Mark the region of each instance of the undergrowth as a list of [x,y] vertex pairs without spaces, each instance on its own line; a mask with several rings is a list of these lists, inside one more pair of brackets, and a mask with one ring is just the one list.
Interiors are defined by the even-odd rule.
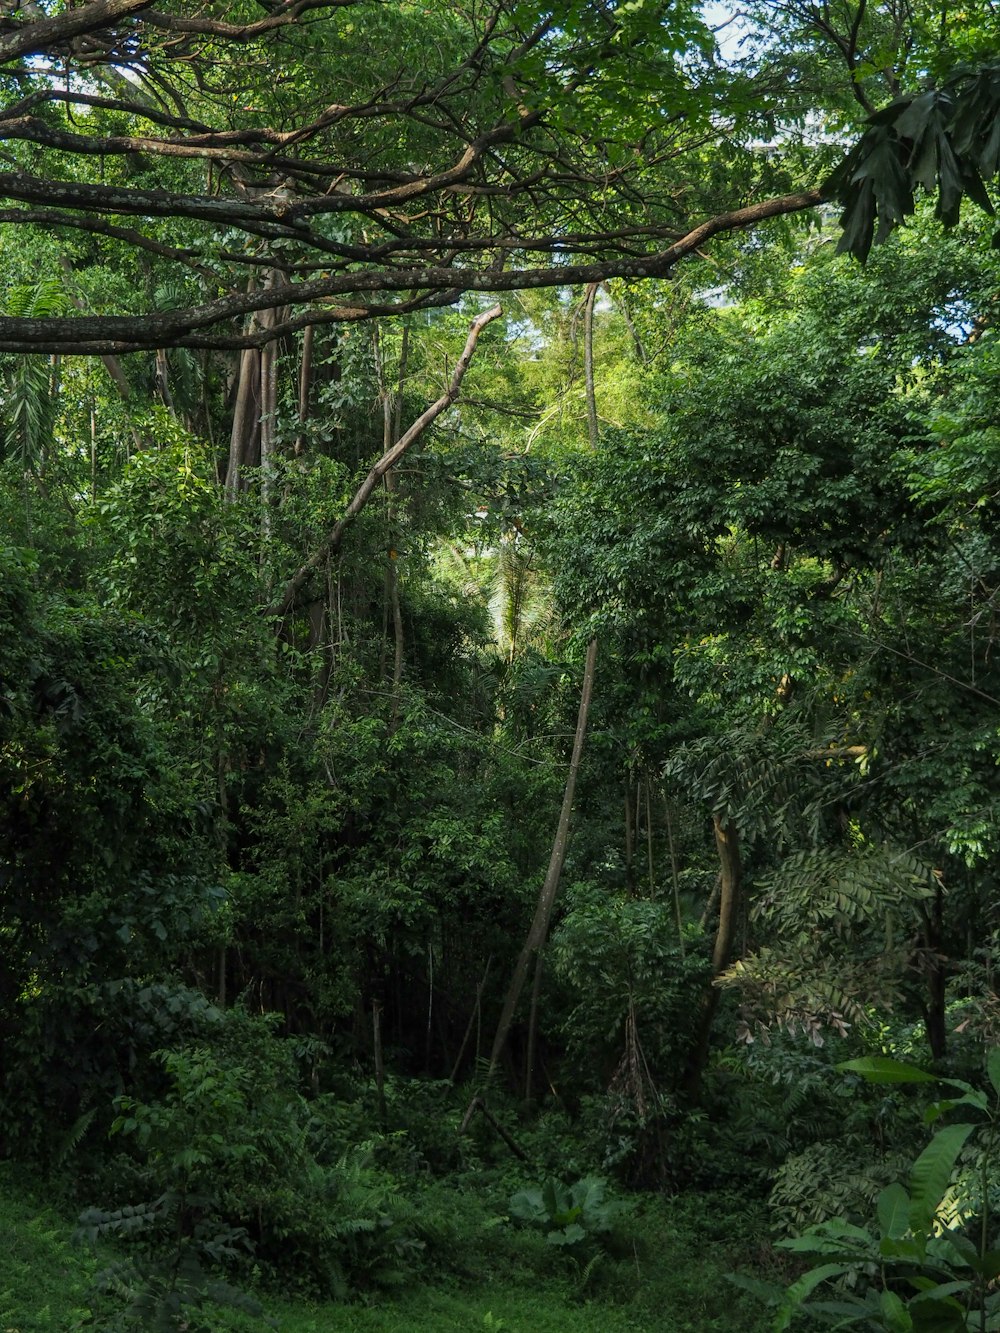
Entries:
[[[261,1333],[269,1326],[292,1333],[464,1333],[479,1329],[520,1333],[607,1333],[644,1328],[668,1329],[673,1333],[721,1333],[731,1327],[731,1293],[722,1275],[763,1246],[764,1219],[747,1216],[746,1204],[735,1196],[639,1197],[627,1230],[596,1264],[580,1262],[563,1248],[549,1245],[540,1231],[513,1225],[486,1187],[482,1195],[431,1180],[411,1198],[437,1256],[422,1276],[392,1290],[373,1288],[341,1303],[278,1294],[274,1277],[262,1284],[260,1274],[248,1276],[262,1307],[261,1316],[206,1299],[200,1308],[162,1326],[217,1333]],[[0,1282],[0,1327],[7,1333],[106,1333],[129,1326],[112,1290],[100,1291],[97,1279],[127,1258],[121,1247],[104,1242],[95,1247],[72,1243],[73,1217],[43,1205],[24,1176],[0,1173],[0,1229],[9,1259]],[[746,1333],[766,1327],[742,1320]]]

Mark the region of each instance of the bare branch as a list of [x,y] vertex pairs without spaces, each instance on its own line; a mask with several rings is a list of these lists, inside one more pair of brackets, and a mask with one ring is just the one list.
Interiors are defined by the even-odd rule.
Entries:
[[387,474],[436,419],[458,399],[461,383],[470,364],[481,332],[491,322],[502,314],[501,306],[496,305],[478,316],[472,321],[466,343],[447,388],[443,394],[423,412],[395,444],[386,451],[371,470],[356,492],[344,513],[331,530],[322,544],[289,581],[280,597],[265,613],[270,617],[283,618],[291,609],[298,593],[308,578],[330,555],[338,552],[346,529],[366,506],[379,481]]

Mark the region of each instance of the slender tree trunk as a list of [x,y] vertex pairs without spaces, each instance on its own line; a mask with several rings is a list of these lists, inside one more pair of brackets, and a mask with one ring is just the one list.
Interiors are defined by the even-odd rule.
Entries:
[[712,978],[701,1005],[696,1038],[686,1081],[688,1094],[694,1099],[699,1095],[703,1073],[708,1061],[712,1028],[720,994],[716,981],[729,965],[733,941],[740,908],[741,864],[738,836],[734,823],[724,824],[720,816],[714,814],[713,821],[716,846],[720,862],[719,919],[712,956]]
[[[261,443],[262,391],[262,351],[257,348],[245,348],[240,356],[225,487],[226,499],[232,500],[241,487],[241,475],[244,468],[254,466],[258,458]],[[260,327],[262,315],[252,315],[247,322],[248,331]],[[252,279],[248,290],[253,290],[254,284]]]
[[627,302],[624,298],[616,302],[618,308],[621,313],[627,329],[632,340],[633,348],[637,361],[644,366],[648,365],[649,358],[643,345],[637,329],[631,317]]
[[383,1052],[381,1034],[381,1004],[377,1001],[373,1001],[372,1012],[373,1049],[376,1082],[377,1106],[379,1125],[384,1131],[387,1121],[387,1112],[384,1088],[384,1071]]
[[584,317],[584,347],[585,381],[589,442],[592,449],[597,450],[599,439],[599,426],[597,413],[594,370],[593,341],[593,326],[594,306],[599,284],[589,284],[586,290]]
[[[396,477],[391,470],[385,474],[386,506],[390,537],[385,579],[386,613],[384,619],[384,635],[391,618],[393,633],[393,662],[389,727],[389,735],[393,734],[398,724],[400,697],[405,649],[404,628],[399,591],[398,556],[394,539]],[[402,393],[406,372],[409,346],[408,329],[403,330],[400,359],[395,393],[390,392],[386,379],[380,339],[376,328],[374,343],[376,372],[383,408],[383,453],[387,454],[399,437],[401,427]],[[383,674],[384,653],[380,666],[380,678]]]
[[540,892],[531,926],[515,967],[502,1010],[491,1052],[487,1082],[492,1078],[506,1045],[515,1012],[533,959],[545,942],[566,855],[575,789],[581,761],[596,670],[597,642],[594,638],[588,645],[573,749],[558,823],[547,873]]
[[525,1079],[524,1102],[529,1107],[532,1101],[539,1000],[543,967],[543,954],[540,950],[535,957],[535,962],[530,1004],[525,1067]]
[[[278,349],[276,342],[268,341],[260,351],[260,449],[261,483],[260,490],[261,512],[262,562],[271,536],[276,472],[275,460],[277,429]],[[269,329],[283,317],[281,310],[266,310],[259,313],[258,321],[262,329]],[[272,269],[268,274],[266,287],[274,287],[278,274]]]
[[428,997],[425,1040],[425,1060],[424,1065],[425,1073],[429,1075],[432,1043],[434,1004],[434,964],[433,943],[428,940]]
[[393,420],[393,441],[398,440],[402,429],[402,423],[403,401],[405,382],[408,370],[409,344],[409,326],[404,326],[402,331]]
[[649,895],[651,899],[655,898],[654,855],[653,827],[651,815],[650,780],[647,772],[644,779],[645,785],[645,806]]
[[[395,546],[394,529],[396,514],[395,496],[397,484],[395,474],[391,469],[384,477],[387,499],[387,518],[391,534],[386,575],[386,589],[393,632],[393,662],[389,727],[390,734],[394,733],[398,724],[402,678],[405,652],[405,637],[399,589],[398,553]],[[394,393],[390,393],[384,377],[384,365],[381,358],[379,344],[376,342],[376,360],[383,403],[384,430],[383,449],[387,453],[399,437],[401,428],[402,396],[407,367],[409,345],[408,328],[403,329],[396,388]]]
[[680,898],[679,871],[673,832],[673,825],[669,801],[664,791],[663,798],[671,871],[673,900],[678,937],[678,943],[681,957],[685,957],[685,951],[682,916]]
[[631,784],[626,772],[624,791],[624,848],[625,864],[629,886],[631,887],[632,880],[634,849],[633,833]]
[[943,935],[943,890],[939,881],[936,885],[934,902],[930,910],[924,913],[924,934],[926,953],[927,996],[924,1008],[925,1030],[931,1056],[934,1061],[944,1060],[947,1053],[946,994],[946,970],[944,957],[942,953]]
[[154,375],[156,390],[163,405],[172,416],[176,417],[176,413],[169,383],[169,361],[166,349],[157,349],[155,356],[155,370]]
[[90,434],[90,459],[91,481],[91,501],[96,504],[97,494],[97,438],[96,407],[93,397],[91,397],[89,408]]
[[390,734],[394,733],[398,724],[405,646],[404,627],[399,590],[399,579],[396,552],[391,551],[388,576],[394,648],[389,729]]
[[294,454],[299,457],[305,452],[307,440],[306,426],[310,416],[310,398],[313,369],[314,326],[310,324],[304,329],[298,383],[298,431],[294,446]]
[[475,1057],[478,1062],[480,1045],[478,1037],[478,1031],[481,1019],[481,1008],[482,996],[493,960],[492,952],[488,957],[482,978],[477,983],[474,1006],[467,1025],[466,1030],[453,1066],[449,1081],[454,1083],[474,1028],[477,1030],[477,1037]]
[[260,485],[262,553],[270,539],[272,527],[272,508],[274,496],[275,465],[274,461],[277,376],[276,351],[273,343],[269,343],[262,349],[260,369],[261,377],[260,462]]

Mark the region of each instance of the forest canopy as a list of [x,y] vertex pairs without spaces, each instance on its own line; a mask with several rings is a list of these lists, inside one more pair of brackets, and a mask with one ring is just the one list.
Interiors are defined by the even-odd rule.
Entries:
[[[463,294],[665,276],[714,236],[817,205],[824,171],[804,158],[782,165],[759,151],[760,135],[808,114],[809,70],[788,99],[774,80],[774,52],[751,69],[721,62],[698,6],[649,0],[626,4],[387,5],[379,0],[286,0],[273,6],[206,4],[159,9],[147,4],[97,0],[62,11],[28,3],[10,12],[0,44],[3,229],[59,237],[71,271],[82,275],[124,248],[142,269],[170,272],[178,298],[166,309],[142,280],[114,301],[89,299],[84,312],[0,316],[0,349],[113,353],[146,347],[252,347],[324,322],[342,323],[451,305]],[[848,203],[850,246],[866,251],[876,213],[887,228],[913,209],[909,178],[941,192],[943,214],[951,220],[963,191],[985,204],[982,178],[996,174],[994,69],[882,110],[836,179]],[[883,17],[860,6],[844,32],[808,8],[797,19],[842,62],[841,81],[865,110],[874,111],[880,82],[898,93],[908,71],[871,70],[867,48],[885,40]],[[912,33],[897,31],[893,56],[911,53]]]

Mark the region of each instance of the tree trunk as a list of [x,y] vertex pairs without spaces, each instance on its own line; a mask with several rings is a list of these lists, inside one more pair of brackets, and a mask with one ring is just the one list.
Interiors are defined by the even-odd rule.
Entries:
[[589,442],[592,449],[597,450],[599,438],[599,427],[596,404],[593,347],[593,326],[594,306],[599,284],[593,283],[586,288],[584,319],[584,346],[585,380]]
[[259,395],[261,380],[260,368],[261,354],[258,349],[248,348],[241,353],[225,484],[226,499],[232,500],[240,489],[243,468],[255,465],[259,450],[261,406]]
[[930,911],[924,913],[924,930],[927,985],[927,995],[924,1007],[925,1030],[931,1057],[935,1062],[943,1060],[947,1053],[946,997],[946,973],[945,960],[942,952],[943,934],[943,890],[939,880],[936,885],[934,904]]
[[[259,430],[261,478],[260,487],[262,547],[266,547],[270,539],[272,522],[272,507],[274,498],[276,422],[277,410],[277,350],[274,343],[269,343],[261,350],[260,361],[260,425]],[[269,317],[274,312],[265,312]]]
[[673,825],[669,800],[665,791],[662,795],[664,808],[671,870],[673,901],[678,937],[678,942],[681,958],[685,957],[682,913],[681,909],[679,869],[673,832]]
[[[277,343],[269,341],[261,348],[246,349],[241,353],[230,441],[229,458],[225,483],[226,498],[231,501],[242,487],[244,469],[259,464],[261,469],[261,527],[262,545],[266,547],[271,533],[275,470],[274,466],[277,417]],[[267,330],[282,318],[282,310],[265,309],[250,322],[253,328]],[[276,279],[276,270],[270,270],[264,288],[274,286]]]
[[298,383],[298,431],[294,446],[294,452],[297,457],[302,455],[305,451],[307,440],[306,427],[310,414],[310,395],[312,382],[314,335],[314,326],[310,324],[304,329]]
[[627,771],[624,789],[624,854],[627,879],[630,889],[632,884],[634,846],[632,816],[632,800],[630,779]]
[[696,1039],[687,1074],[686,1087],[691,1098],[696,1099],[700,1092],[702,1078],[708,1059],[713,1022],[717,1010],[720,993],[716,981],[729,965],[740,903],[741,865],[738,835],[734,823],[725,824],[717,813],[713,818],[714,835],[720,863],[719,892],[719,919],[712,956],[712,977],[700,1008]]
[[537,1022],[543,963],[543,952],[536,953],[530,1004],[525,1067],[525,1083],[524,1100],[526,1108],[531,1105],[533,1094],[533,1086],[537,1032]]
[[[394,537],[396,477],[391,470],[385,474],[386,506],[390,538],[385,579],[386,610],[385,629],[391,616],[394,646],[389,725],[389,734],[393,735],[398,724],[400,696],[405,648],[404,629],[399,591],[398,558]],[[386,455],[399,437],[401,426],[402,392],[408,357],[408,330],[404,329],[403,333],[396,389],[395,393],[390,392],[386,380],[380,341],[377,328],[374,341],[376,371],[383,411],[383,451]],[[380,663],[380,679],[384,673]]]
[[649,896],[651,900],[655,898],[655,877],[653,825],[651,814],[650,780],[647,772],[644,778],[645,788],[645,801],[648,879],[649,883]]
[[155,365],[154,378],[157,393],[163,405],[172,417],[176,417],[176,413],[169,384],[169,360],[165,349],[157,349],[155,356]]
[[558,823],[547,873],[540,892],[531,926],[517,962],[505,999],[491,1053],[487,1081],[491,1080],[506,1045],[516,1008],[522,993],[531,963],[545,942],[565,859],[576,783],[581,762],[596,668],[597,641],[593,638],[588,645],[573,749]]

